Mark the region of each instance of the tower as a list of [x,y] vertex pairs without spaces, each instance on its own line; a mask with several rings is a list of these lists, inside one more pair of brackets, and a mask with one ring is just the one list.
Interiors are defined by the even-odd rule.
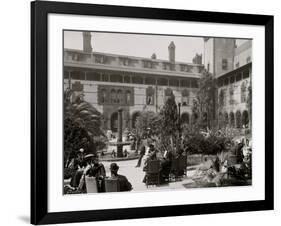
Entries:
[[234,69],[234,65],[235,45],[235,39],[229,38],[204,38],[204,63],[205,69],[215,76],[215,77],[219,77],[220,75],[225,73]]
[[176,62],[175,61],[175,45],[173,41],[169,44],[168,48],[169,56],[169,61],[172,63]]
[[89,53],[93,52],[92,51],[91,40],[91,33],[89,32],[83,32],[83,51]]

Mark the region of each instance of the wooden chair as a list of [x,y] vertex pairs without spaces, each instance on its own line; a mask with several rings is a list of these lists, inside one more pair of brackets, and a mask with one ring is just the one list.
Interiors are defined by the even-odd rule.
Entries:
[[[169,178],[170,181],[180,179],[184,174],[185,175],[186,175],[187,161],[187,157],[182,155],[177,158],[174,158],[172,159],[172,163],[171,170]],[[182,176],[182,171],[183,173],[183,175]]]
[[146,180],[146,185],[148,188],[148,185],[159,185],[160,183],[160,160],[149,160],[147,163]]
[[178,158],[178,162],[179,166],[178,165],[179,171],[183,171],[184,175],[186,175],[187,171],[187,156],[182,155],[183,156],[181,156]]
[[117,192],[121,189],[119,189],[119,184],[118,179],[106,178],[105,181],[105,192]]
[[86,190],[87,193],[98,193],[98,189],[96,177],[93,177],[85,176]]

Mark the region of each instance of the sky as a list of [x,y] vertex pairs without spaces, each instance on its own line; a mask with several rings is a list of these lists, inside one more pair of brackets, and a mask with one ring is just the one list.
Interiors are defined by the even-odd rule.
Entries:
[[[120,33],[91,32],[92,36],[91,42],[94,52],[99,52],[116,54],[140,57],[150,58],[153,53],[156,53],[157,59],[168,60],[168,47],[172,40],[176,47],[176,61],[181,62],[191,63],[193,58],[197,54],[203,54],[204,41],[202,37],[173,36],[132,34]],[[64,48],[77,49],[82,50],[83,47],[82,32],[78,31],[64,31]],[[240,44],[245,41],[241,40],[236,44]]]

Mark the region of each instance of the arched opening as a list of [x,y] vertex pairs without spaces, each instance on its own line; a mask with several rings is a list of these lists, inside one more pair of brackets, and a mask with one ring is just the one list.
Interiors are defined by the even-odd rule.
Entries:
[[244,128],[248,128],[249,120],[249,118],[248,111],[244,110],[246,111],[243,111],[242,116],[242,125]]
[[224,124],[227,126],[229,123],[229,119],[228,114],[226,111],[224,114]]
[[106,91],[107,90],[103,89],[101,91],[101,103],[105,103],[106,101]]
[[129,90],[126,91],[126,96],[125,101],[126,99],[126,104],[129,105],[131,104],[131,91]]
[[181,116],[181,123],[184,124],[189,124],[189,114],[187,113],[183,113]]
[[136,121],[139,116],[140,116],[140,112],[135,112],[134,114],[133,112],[132,119],[132,128],[136,128]]
[[116,92],[113,88],[111,91],[111,103],[116,103]]
[[223,115],[220,111],[218,117],[219,124],[219,127],[222,127],[224,124],[224,120]]
[[246,85],[244,81],[241,85],[241,103],[245,103],[246,101]]
[[164,93],[165,95],[165,100],[164,98],[165,102],[166,103],[168,99],[172,97],[173,93],[172,89],[168,88],[167,88]]
[[117,132],[118,128],[118,112],[114,112],[111,116],[111,131],[113,132]]
[[118,90],[117,93],[117,101],[115,102],[119,103],[122,103],[123,102],[122,99],[122,90]]
[[189,104],[189,91],[186,89],[185,88],[182,92],[182,106],[188,106]]
[[234,113],[232,112],[230,112],[230,126],[233,127],[235,126],[235,120]]
[[202,115],[202,120],[203,126],[207,127],[208,125],[208,116],[207,112],[204,112]]
[[237,128],[241,128],[241,115],[240,111],[237,111],[236,114],[236,126]]

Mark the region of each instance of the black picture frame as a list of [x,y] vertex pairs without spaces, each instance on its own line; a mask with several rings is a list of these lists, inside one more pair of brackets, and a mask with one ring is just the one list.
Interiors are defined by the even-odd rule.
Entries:
[[[234,212],[266,210],[272,210],[274,207],[274,192],[273,137],[274,109],[273,70],[273,16],[215,12],[181,10],[117,6],[54,2],[35,1],[31,3],[31,224],[38,224],[64,223],[77,222],[110,220],[172,216]],[[48,13],[80,15],[110,16],[128,18],[140,18],[170,20],[220,23],[229,24],[260,25],[265,27],[265,121],[265,200],[234,202],[214,203],[182,205],[116,209],[64,212],[48,213],[48,183],[47,179],[48,136],[48,58],[47,54],[48,42]]]

